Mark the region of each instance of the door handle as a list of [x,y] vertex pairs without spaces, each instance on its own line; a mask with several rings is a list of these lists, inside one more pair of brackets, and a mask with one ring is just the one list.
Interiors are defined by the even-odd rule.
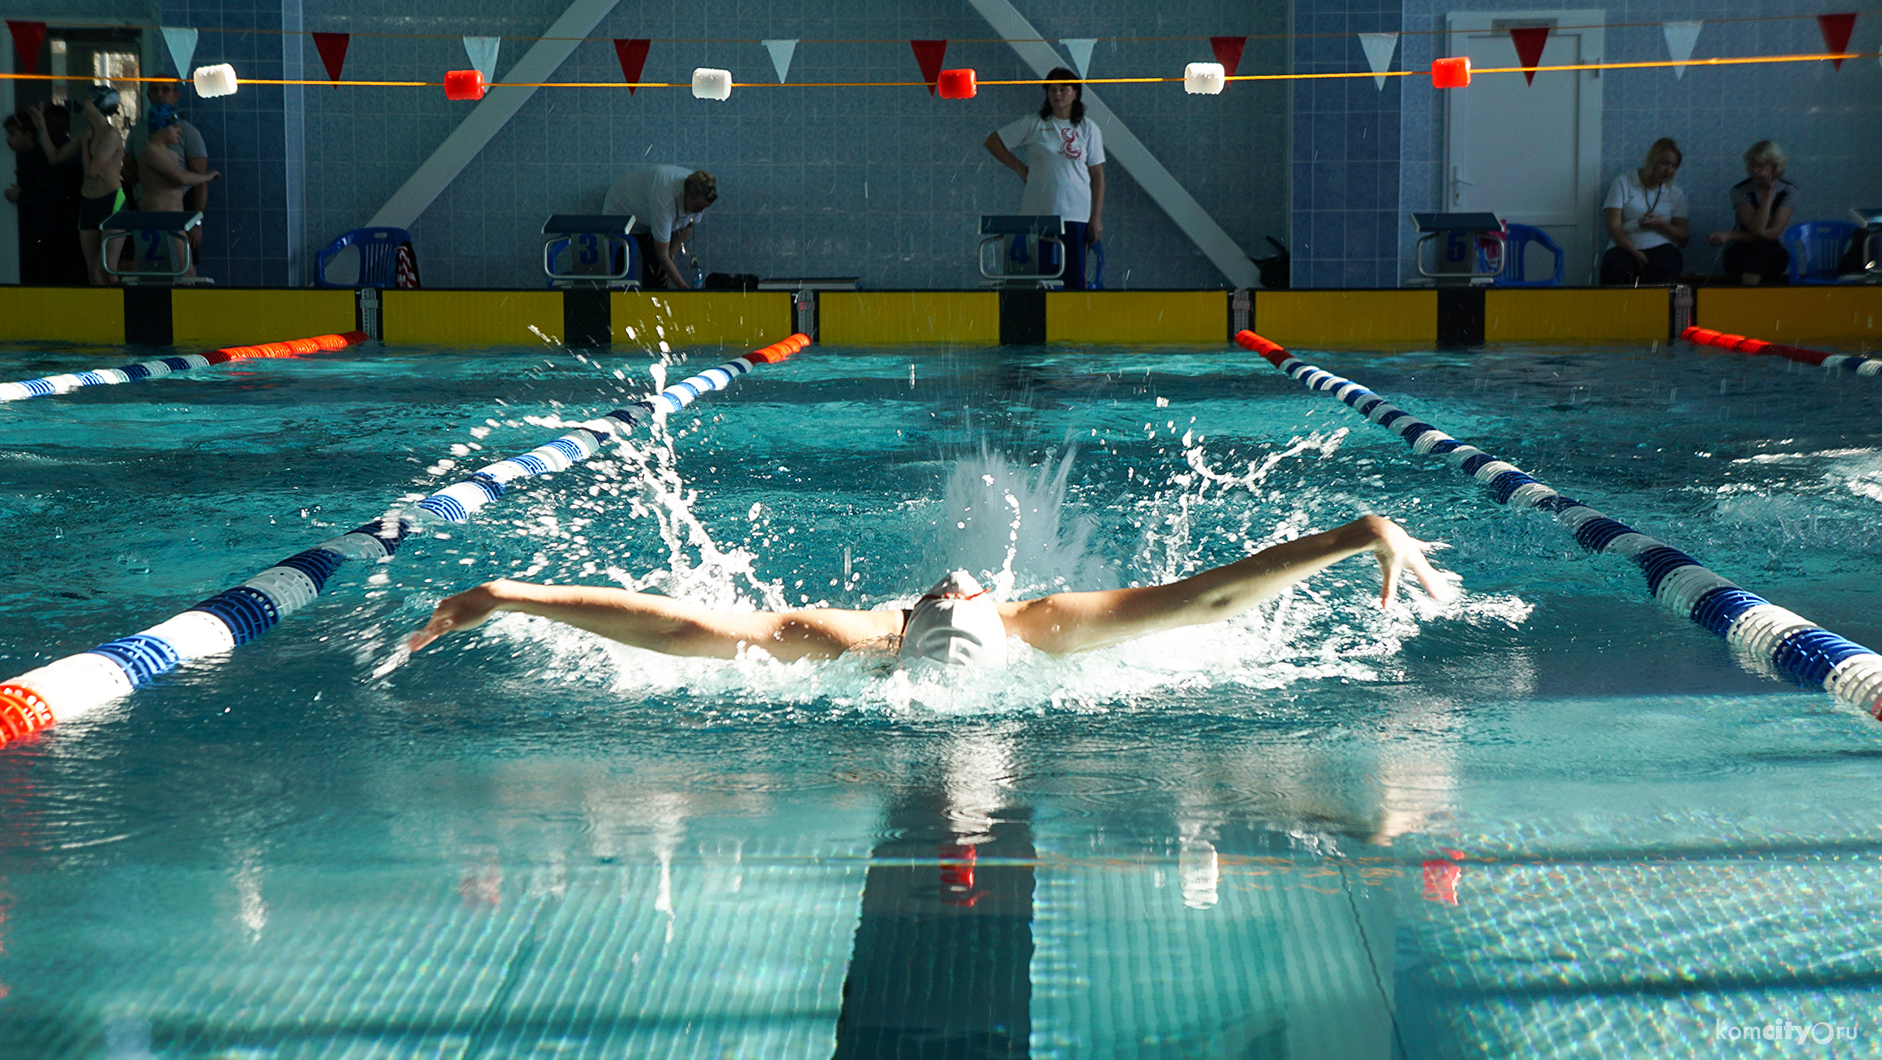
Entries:
[[1461,178],[1458,174],[1458,167],[1453,166],[1451,181],[1452,186],[1451,197],[1451,205],[1458,205],[1460,195],[1459,190],[1460,186],[1477,187],[1475,183]]

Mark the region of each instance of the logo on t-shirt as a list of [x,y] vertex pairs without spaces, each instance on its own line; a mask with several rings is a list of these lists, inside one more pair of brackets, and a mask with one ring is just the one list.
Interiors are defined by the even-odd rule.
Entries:
[[1082,149],[1077,146],[1077,133],[1076,128],[1069,126],[1059,126],[1058,131],[1062,140],[1061,153],[1063,157],[1072,160],[1079,160],[1082,156]]

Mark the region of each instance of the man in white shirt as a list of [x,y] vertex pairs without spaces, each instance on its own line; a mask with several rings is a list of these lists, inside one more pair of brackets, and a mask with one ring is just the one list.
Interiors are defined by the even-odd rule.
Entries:
[[681,272],[675,261],[689,241],[700,214],[717,199],[716,180],[710,172],[669,165],[658,165],[628,172],[611,185],[603,202],[604,215],[634,215],[636,220],[630,232],[640,245],[642,262],[641,281],[643,287],[693,288],[695,282]]

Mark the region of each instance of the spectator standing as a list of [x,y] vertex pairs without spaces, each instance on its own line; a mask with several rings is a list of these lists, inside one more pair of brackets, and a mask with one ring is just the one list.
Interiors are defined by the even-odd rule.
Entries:
[[[5,127],[8,145],[16,154],[16,180],[7,191],[7,198],[18,205],[20,248],[19,260],[21,284],[28,286],[84,285],[88,277],[76,234],[78,197],[82,179],[81,167],[76,157],[54,165],[48,160],[27,114],[8,116]],[[53,145],[63,145],[68,137],[67,112],[57,109],[46,116]]]
[[102,223],[125,205],[122,185],[123,140],[107,117],[119,108],[119,93],[105,85],[96,85],[77,108],[85,123],[60,147],[50,140],[44,104],[35,104],[30,111],[40,145],[54,165],[75,157],[80,161],[82,176],[77,223],[78,238],[91,285],[104,286],[113,282],[103,267],[102,250],[107,240],[124,234],[119,230],[102,231]]
[[1736,276],[1743,285],[1788,282],[1789,253],[1780,241],[1793,216],[1798,199],[1798,188],[1784,178],[1787,158],[1774,142],[1762,139],[1746,151],[1743,157],[1748,178],[1732,187],[1730,195],[1735,217],[1734,229],[1711,233],[1707,243],[1722,247],[1727,276]]
[[1603,204],[1604,223],[1611,244],[1601,260],[1601,285],[1629,286],[1676,283],[1684,265],[1681,249],[1689,240],[1688,202],[1684,192],[1672,182],[1684,158],[1675,140],[1662,137],[1651,145],[1639,170],[1616,177]]
[[1058,215],[1064,223],[1064,244],[1069,253],[1062,272],[1066,290],[1085,290],[1085,247],[1102,239],[1102,215],[1105,187],[1103,138],[1095,122],[1086,121],[1081,82],[1070,69],[1054,68],[1046,76],[1045,99],[1037,114],[1018,119],[988,136],[983,144],[993,156],[1026,181],[1018,212],[1028,215]]

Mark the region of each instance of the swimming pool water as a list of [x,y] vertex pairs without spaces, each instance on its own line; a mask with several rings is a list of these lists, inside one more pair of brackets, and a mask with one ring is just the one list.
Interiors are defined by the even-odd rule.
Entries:
[[[980,1056],[1139,1057],[1871,1055],[1882,962],[1881,841],[1869,798],[1882,764],[1879,722],[1742,666],[1719,639],[1654,605],[1631,564],[1584,553],[1546,516],[1499,508],[1475,484],[1240,350],[809,350],[671,416],[664,434],[512,490],[469,525],[416,533],[387,565],[343,567],[322,598],[227,657],[190,663],[115,705],[0,755],[0,1057]],[[0,407],[0,679],[149,626],[281,559],[641,395],[653,385],[647,354],[539,348],[461,353],[370,347],[313,358],[252,362]],[[1327,352],[1308,357],[1853,641],[1882,646],[1876,551],[1882,448],[1875,381],[1680,346],[1664,349]],[[1377,574],[1355,558],[1242,620],[1064,660],[1022,652],[1009,672],[944,685],[835,664],[674,661],[512,615],[400,662],[394,648],[441,596],[497,575],[635,585],[731,606],[895,606],[957,564],[1021,594],[1174,578],[1368,509],[1445,543],[1463,598],[1374,608]],[[126,351],[59,347],[0,352],[7,379],[124,363]],[[1752,1041],[1744,1028],[1783,1023],[1832,1029],[1830,1044]],[[739,352],[702,349],[663,371],[673,379]]]

